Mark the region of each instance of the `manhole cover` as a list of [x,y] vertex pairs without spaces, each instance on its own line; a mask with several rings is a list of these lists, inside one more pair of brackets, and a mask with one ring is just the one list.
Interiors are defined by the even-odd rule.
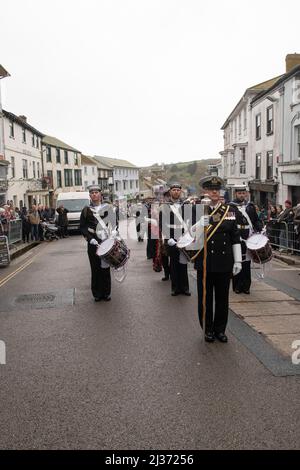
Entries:
[[24,304],[25,303],[29,304],[38,303],[44,303],[53,302],[55,299],[55,295],[51,294],[42,294],[44,293],[38,294],[27,294],[21,295],[16,298],[16,303],[20,303]]
[[14,298],[8,298],[4,301],[0,307],[0,311],[7,310],[16,309],[20,310],[39,309],[47,309],[60,308],[64,306],[70,305],[74,305],[75,301],[75,288],[69,289],[61,289],[53,291],[41,293],[35,293],[21,294]]

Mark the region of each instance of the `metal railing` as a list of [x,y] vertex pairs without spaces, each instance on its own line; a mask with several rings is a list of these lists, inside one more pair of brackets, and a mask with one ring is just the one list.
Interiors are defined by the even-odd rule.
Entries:
[[22,240],[22,220],[20,219],[15,219],[13,220],[0,222],[0,235],[4,235],[8,237],[8,241],[9,245],[10,245],[17,242]]
[[273,248],[277,249],[283,252],[300,255],[300,236],[296,233],[294,223],[279,222],[275,220],[270,220],[266,225],[267,235]]

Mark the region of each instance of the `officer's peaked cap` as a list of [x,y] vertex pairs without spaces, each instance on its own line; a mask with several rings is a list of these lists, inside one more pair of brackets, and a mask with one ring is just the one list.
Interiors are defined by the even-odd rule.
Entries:
[[220,177],[216,176],[206,176],[199,181],[199,185],[204,189],[214,189],[219,190],[224,186],[224,182]]

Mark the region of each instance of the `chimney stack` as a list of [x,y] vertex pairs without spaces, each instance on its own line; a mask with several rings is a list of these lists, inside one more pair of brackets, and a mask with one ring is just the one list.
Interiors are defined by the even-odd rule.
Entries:
[[26,123],[27,123],[27,117],[23,115],[20,115],[19,118],[20,119]]
[[300,65],[300,54],[295,53],[293,54],[287,54],[286,57],[286,73],[290,72],[293,68],[299,65]]

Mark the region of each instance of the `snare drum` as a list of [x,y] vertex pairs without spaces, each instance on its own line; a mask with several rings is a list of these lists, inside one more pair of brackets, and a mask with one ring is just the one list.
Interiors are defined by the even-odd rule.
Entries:
[[191,236],[189,232],[187,232],[180,237],[177,242],[177,247],[183,254],[187,260],[188,262],[192,262],[192,258],[197,254],[199,250],[195,249],[195,238]]
[[271,260],[273,255],[272,254],[272,249],[269,240],[265,235],[261,234],[254,234],[246,240],[246,245],[252,259],[254,263],[263,264]]
[[109,238],[104,240],[97,249],[96,254],[100,257],[104,259],[104,261],[108,263],[112,268],[117,269],[125,265],[128,260],[130,255],[130,251],[127,247],[124,241],[120,238]]

